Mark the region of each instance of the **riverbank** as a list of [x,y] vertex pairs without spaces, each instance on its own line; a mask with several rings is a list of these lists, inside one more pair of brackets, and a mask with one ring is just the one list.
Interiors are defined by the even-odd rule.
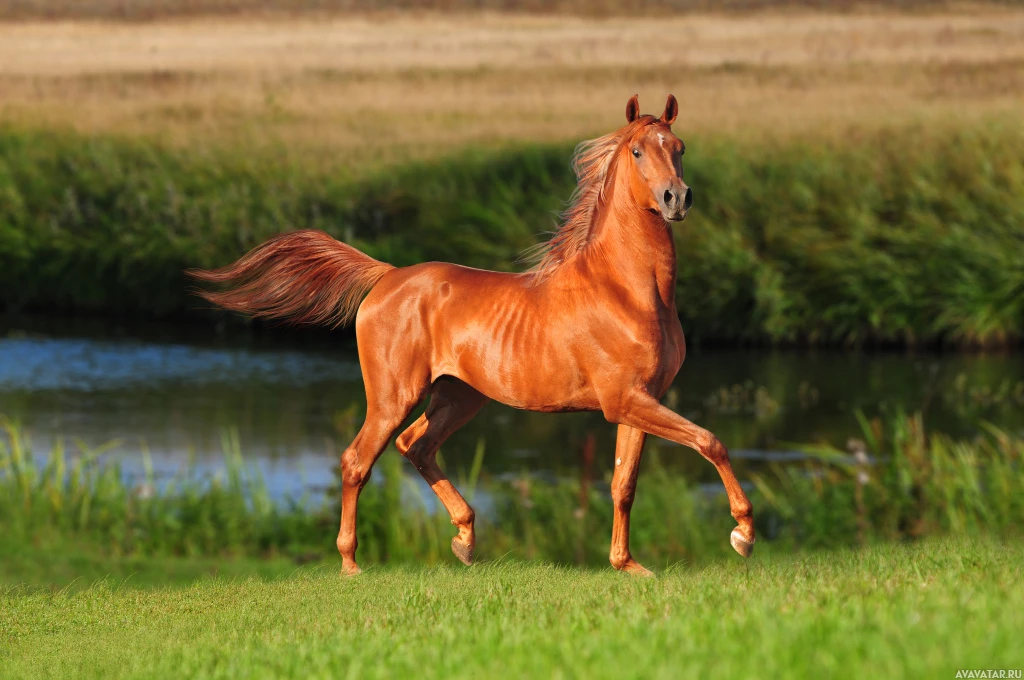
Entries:
[[[1002,117],[977,125],[914,125],[872,130],[846,136],[747,145],[722,137],[689,138],[685,169],[697,197],[692,217],[675,229],[679,266],[678,307],[689,340],[732,343],[1012,345],[1024,338],[1024,230],[1024,128]],[[363,177],[290,160],[278,163],[239,150],[175,149],[148,141],[7,128],[0,143],[0,269],[0,303],[9,311],[211,320],[217,317],[201,311],[182,270],[226,264],[271,235],[292,228],[320,228],[398,266],[441,259],[477,267],[515,271],[522,251],[535,243],[575,187],[568,165],[571,145],[535,145],[494,152],[466,152],[444,161],[416,163]]]
[[[70,556],[83,544],[121,561],[149,557],[256,558],[302,562],[336,559],[337,487],[323,497],[273,501],[259,476],[243,464],[237,441],[226,435],[224,467],[211,474],[156,478],[147,460],[143,478],[126,478],[117,462],[103,459],[101,451],[84,451],[73,457],[58,447],[45,459],[32,458],[19,429],[8,422],[0,446],[0,517],[6,532],[1,552],[7,581],[24,579],[26,559],[68,543]],[[829,447],[807,445],[805,460],[776,464],[748,477],[760,544],[781,552],[837,548],[946,535],[1013,535],[1024,523],[1024,478],[1019,471],[1024,445],[1019,436],[992,429],[976,439],[960,441],[926,432],[919,417],[864,423],[862,445],[871,457],[859,460]],[[596,566],[606,565],[612,515],[607,477],[597,477],[585,463],[577,479],[482,475],[483,442],[470,468],[451,472],[456,485],[478,508],[478,557],[485,561],[509,557]],[[633,512],[633,555],[655,569],[681,561],[702,563],[731,554],[726,538],[734,525],[724,495],[690,483],[685,475],[673,474],[660,464],[659,442],[651,441]],[[450,563],[451,524],[429,493],[414,483],[407,463],[391,450],[378,463],[374,482],[365,488],[360,502],[359,553],[362,563]],[[29,579],[64,582],[75,575],[62,557]]]

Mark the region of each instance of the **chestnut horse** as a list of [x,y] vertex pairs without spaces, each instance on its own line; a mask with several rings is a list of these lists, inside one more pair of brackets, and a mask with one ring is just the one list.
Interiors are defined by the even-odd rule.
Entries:
[[579,184],[560,228],[545,247],[537,265],[524,273],[500,273],[435,262],[399,268],[382,263],[320,231],[306,230],[276,236],[225,269],[190,272],[200,280],[226,286],[222,291],[201,293],[209,302],[250,315],[334,326],[354,320],[367,403],[365,423],[342,456],[342,511],[337,544],[346,574],[359,574],[356,558],[357,501],[374,464],[401,425],[428,394],[427,410],[397,437],[396,448],[411,461],[445,506],[458,532],[451,549],[464,564],[471,564],[475,545],[474,512],[438,466],[434,456],[443,442],[491,399],[516,408],[544,412],[598,411],[618,426],[612,489],[614,515],[609,562],[618,570],[650,575],[629,553],[629,522],[643,446],[648,433],[696,450],[716,467],[723,481],[737,526],[731,533],[731,544],[743,557],[751,554],[755,540],[751,505],[735,476],[725,446],[711,433],[659,404],[685,358],[685,343],[676,308],[676,257],[670,223],[685,219],[693,194],[684,182],[681,160],[685,144],[670,131],[679,107],[671,94],[661,118],[640,114],[636,95],[626,104],[627,125],[612,134],[580,144],[573,161]]

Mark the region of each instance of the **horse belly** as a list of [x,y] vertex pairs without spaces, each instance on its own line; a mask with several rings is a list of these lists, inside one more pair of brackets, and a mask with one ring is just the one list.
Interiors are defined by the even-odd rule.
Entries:
[[476,388],[494,400],[517,409],[550,413],[600,410],[600,404],[594,391],[587,385],[562,383],[555,379],[547,380],[544,371],[538,371],[535,376],[518,385],[513,383],[490,381],[484,378],[485,388]]
[[595,391],[563,328],[559,325],[533,318],[533,310],[504,310],[501,318],[484,328],[470,325],[451,326],[444,358],[435,364],[435,372],[450,374],[466,382],[491,399],[518,409],[546,412],[594,410],[600,408]]
[[542,350],[532,354],[508,353],[499,358],[464,353],[456,364],[451,367],[450,372],[476,389],[489,398],[517,409],[544,412],[564,412],[600,409],[596,394],[578,365],[567,352],[558,357]]

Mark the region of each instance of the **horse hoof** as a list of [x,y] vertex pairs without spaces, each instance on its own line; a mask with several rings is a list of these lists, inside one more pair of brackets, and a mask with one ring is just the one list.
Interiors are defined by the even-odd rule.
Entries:
[[464,544],[459,540],[459,536],[452,539],[451,548],[456,557],[464,564],[468,566],[472,566],[474,548]]
[[352,564],[343,565],[341,573],[343,577],[351,577],[356,576],[362,573],[362,570],[354,563],[350,563]]
[[738,527],[732,531],[730,538],[730,542],[732,546],[739,554],[745,558],[749,558],[753,551],[756,538],[749,541],[745,538]]
[[623,566],[621,570],[634,576],[648,578],[652,578],[656,575],[634,560],[632,560]]

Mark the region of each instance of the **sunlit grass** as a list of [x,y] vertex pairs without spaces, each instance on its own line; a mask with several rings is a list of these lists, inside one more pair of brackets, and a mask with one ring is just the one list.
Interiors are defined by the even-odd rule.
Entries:
[[736,558],[697,569],[678,566],[649,581],[614,573],[504,561],[471,567],[372,568],[355,579],[343,579],[331,568],[304,569],[277,579],[201,579],[187,588],[145,590],[110,580],[73,593],[0,590],[0,675],[7,677],[410,677],[953,677],[958,668],[1020,668],[1024,663],[1017,634],[1024,626],[1021,543],[960,539],[801,555],[755,555],[748,563]]

